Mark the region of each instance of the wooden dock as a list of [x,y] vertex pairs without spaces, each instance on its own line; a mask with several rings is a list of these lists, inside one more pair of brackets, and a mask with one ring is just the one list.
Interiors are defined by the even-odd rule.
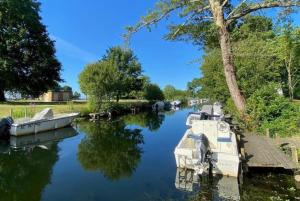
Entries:
[[299,164],[295,162],[287,155],[279,149],[279,143],[276,143],[276,139],[272,139],[265,136],[260,136],[253,134],[249,133],[245,133],[241,138],[242,145],[244,148],[245,155],[244,158],[246,163],[248,167],[265,168],[283,168],[287,170],[297,170],[300,168]]

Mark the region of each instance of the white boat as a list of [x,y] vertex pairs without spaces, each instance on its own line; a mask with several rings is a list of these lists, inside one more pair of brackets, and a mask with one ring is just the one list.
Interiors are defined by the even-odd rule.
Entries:
[[181,105],[181,101],[180,100],[176,100],[169,103],[172,104],[170,105],[177,107]]
[[[239,167],[240,162],[239,155],[237,148],[236,135],[230,129],[229,124],[223,121],[209,120],[198,120],[193,122],[192,127],[186,131],[179,143],[176,147],[174,152],[176,161],[177,168],[185,168],[192,169],[199,174],[209,171],[209,168],[212,168],[212,173],[236,177],[238,177]],[[208,143],[205,142],[205,138],[207,139]]]
[[186,121],[186,125],[189,127],[191,127],[194,121],[202,120],[206,120],[213,119],[213,106],[211,105],[203,105],[200,111],[196,112],[193,112],[189,113],[189,114]]
[[215,119],[216,120],[223,119],[224,117],[224,115],[221,103],[217,102],[216,101],[213,105],[213,115]]
[[165,103],[162,101],[158,101],[152,105],[152,110],[154,111],[158,111],[156,112],[160,111],[163,111],[165,106]]
[[41,112],[36,114],[33,118],[28,118],[16,120],[11,126],[10,130],[10,134],[14,136],[19,136],[33,134],[56,129],[65,127],[70,125],[73,121],[79,114],[80,113],[76,113],[62,114],[53,115],[53,111],[49,108],[42,110]]

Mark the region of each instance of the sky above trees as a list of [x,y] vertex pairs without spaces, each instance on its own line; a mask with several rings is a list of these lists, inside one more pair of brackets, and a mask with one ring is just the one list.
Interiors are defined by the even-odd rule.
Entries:
[[[86,64],[99,60],[107,48],[117,45],[121,45],[123,42],[122,36],[125,32],[125,27],[135,23],[155,4],[156,0],[149,0],[145,1],[135,0],[104,1],[92,0],[73,0],[69,1],[53,0],[50,1],[42,0],[41,12],[42,20],[51,36],[56,42],[57,55],[63,66],[62,78],[67,82],[65,84],[72,86],[74,90],[79,90],[78,79],[78,75]],[[162,88],[168,84],[171,84],[177,88],[185,90],[187,82],[202,75],[199,71],[199,62],[202,56],[202,51],[196,47],[183,42],[172,42],[166,41],[162,38],[167,32],[166,25],[170,24],[163,21],[155,28],[150,32],[143,30],[134,35],[131,42],[131,47],[139,59],[145,74],[151,78],[152,82],[159,84]],[[294,15],[294,20],[295,24],[300,25],[300,13]],[[171,18],[168,22],[178,22],[177,18]]]
[[[132,0],[107,1],[89,0],[84,1],[80,0],[65,1],[57,0],[47,1],[42,0],[41,13],[43,23],[45,24],[52,38],[56,40],[57,55],[63,66],[62,78],[67,82],[65,84],[72,86],[74,90],[79,90],[78,81],[78,75],[87,63],[90,63],[101,58],[107,48],[117,45],[123,44],[122,34],[126,32],[125,27],[135,23],[154,5],[155,0],[148,1]],[[169,42],[162,39],[163,35],[167,33],[166,24],[163,22],[150,32],[144,30],[136,34],[133,38],[131,43],[131,47],[137,56],[142,65],[145,75],[149,76],[152,82],[159,84],[162,88],[168,84],[172,84],[177,88],[186,89],[186,83],[192,79],[200,76],[198,64],[193,61],[201,57],[201,52],[195,47],[189,44],[182,42]]]

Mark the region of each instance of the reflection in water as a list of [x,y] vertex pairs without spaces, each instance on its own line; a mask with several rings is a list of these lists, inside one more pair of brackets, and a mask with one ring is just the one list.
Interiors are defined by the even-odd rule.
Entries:
[[124,120],[127,125],[135,125],[139,126],[143,128],[147,128],[151,131],[155,131],[158,130],[164,121],[165,119],[165,114],[163,113],[157,113],[159,114],[153,113],[139,113],[141,114],[132,115],[128,115],[124,116]]
[[195,201],[208,200],[218,201],[223,200],[231,200],[236,201],[240,200],[239,186],[237,178],[218,175],[212,177],[208,175],[206,176],[201,176],[195,175],[193,170],[190,170],[177,168],[175,183],[176,188],[180,190],[186,191],[191,193],[189,200]]
[[35,135],[17,136],[19,137],[13,136],[10,137],[10,144],[11,148],[18,149],[31,149],[38,146],[40,147],[49,148],[48,146],[51,146],[52,142],[67,138],[72,137],[78,134],[76,130],[72,127],[66,127],[57,130],[49,131],[41,133]]
[[78,146],[78,159],[83,167],[87,170],[99,170],[106,177],[111,180],[117,180],[126,177],[130,177],[135,170],[140,160],[142,152],[142,148],[138,145],[143,144],[143,137],[140,129],[127,129],[124,121],[120,120],[121,121],[92,123],[86,122],[81,124],[79,128],[86,133],[86,137],[82,140]]
[[[0,154],[0,201],[37,201],[41,200],[41,195],[45,186],[50,182],[52,172],[52,168],[58,159],[58,140],[76,135],[77,131],[70,127],[43,133],[36,135],[17,137],[11,137],[9,144],[2,142],[0,146],[1,153]],[[42,147],[47,147],[47,150],[40,148]]]
[[57,143],[53,143],[49,150],[44,150],[37,147],[32,149],[31,151],[15,152],[10,152],[10,154],[0,154],[0,192],[1,200],[6,201],[39,201],[41,198],[41,194],[44,188],[50,181],[53,166],[58,158],[58,150]]

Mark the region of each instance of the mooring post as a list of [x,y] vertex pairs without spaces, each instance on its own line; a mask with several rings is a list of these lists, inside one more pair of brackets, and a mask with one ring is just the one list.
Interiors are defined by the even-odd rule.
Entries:
[[297,163],[298,163],[298,155],[297,150],[295,146],[291,146],[292,160]]

